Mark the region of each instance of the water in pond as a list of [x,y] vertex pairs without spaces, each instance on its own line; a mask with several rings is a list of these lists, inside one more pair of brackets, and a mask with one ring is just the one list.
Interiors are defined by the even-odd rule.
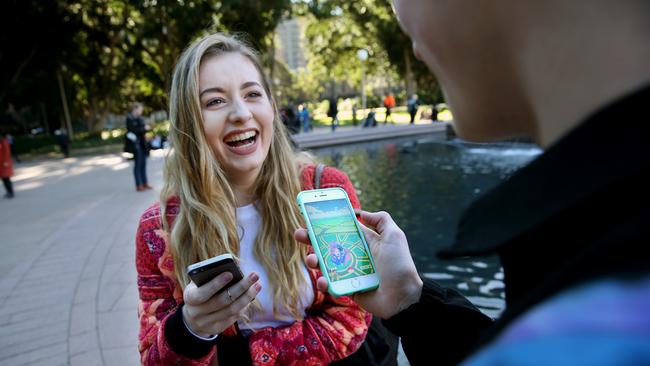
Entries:
[[383,210],[389,212],[397,223],[406,233],[415,262],[422,276],[434,279],[444,286],[453,287],[468,297],[485,312],[492,317],[497,317],[504,305],[503,276],[497,257],[490,257],[444,261],[434,256],[437,251],[451,245],[455,232],[457,221],[464,207],[479,195],[488,190],[542,152],[533,144],[519,143],[472,144],[458,140],[447,140],[436,136],[417,140],[412,138],[366,143],[314,150],[313,154],[325,164],[339,168],[347,173],[355,186],[363,208],[370,211]]

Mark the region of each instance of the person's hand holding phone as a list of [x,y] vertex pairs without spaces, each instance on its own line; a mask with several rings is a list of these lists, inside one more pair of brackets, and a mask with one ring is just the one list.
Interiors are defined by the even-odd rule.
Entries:
[[199,287],[193,282],[188,283],[183,292],[184,304],[182,311],[184,321],[193,333],[203,337],[209,337],[220,333],[235,323],[244,313],[261,289],[261,285],[257,283],[259,276],[256,272],[251,273],[243,279],[225,290],[221,291],[233,279],[233,273],[225,272]]
[[[373,255],[381,283],[377,290],[353,294],[352,299],[366,310],[381,318],[387,319],[419,300],[423,284],[420,278],[410,253],[406,237],[403,232],[386,212],[378,212],[374,213],[361,211],[361,219],[366,225],[375,229],[374,231],[361,224],[367,242]],[[297,241],[307,244],[311,244],[306,229],[302,228],[297,230],[294,235]],[[317,255],[311,254],[307,258],[307,265],[312,268],[319,269]],[[317,283],[319,290],[327,292],[328,284],[325,278],[321,277]]]

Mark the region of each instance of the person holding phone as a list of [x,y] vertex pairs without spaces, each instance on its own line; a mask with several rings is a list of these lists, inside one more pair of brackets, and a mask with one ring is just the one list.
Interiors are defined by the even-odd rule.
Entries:
[[[506,310],[493,322],[457,292],[427,279],[421,279],[411,257],[406,236],[386,212],[360,214],[371,229],[364,230],[382,280],[379,289],[352,297],[365,309],[386,320],[382,322],[398,335],[411,365],[587,365],[650,365],[650,257],[647,245],[650,234],[650,160],[648,156],[650,80],[650,2],[641,0],[449,1],[425,0],[392,0],[400,23],[413,40],[414,53],[436,74],[453,113],[458,136],[475,142],[529,136],[545,149],[544,153],[469,206],[461,217],[454,244],[443,256],[499,255],[504,272]],[[309,243],[306,229],[296,231],[296,239]],[[327,287],[325,278],[317,280],[321,290]],[[309,265],[316,266],[317,257],[308,257]]]
[[[223,365],[322,365],[348,357],[361,346],[372,318],[348,297],[335,297],[317,290],[315,283],[321,272],[306,268],[305,259],[309,249],[293,239],[293,231],[304,223],[294,197],[303,189],[313,186],[315,168],[308,158],[293,153],[257,55],[251,48],[232,36],[217,33],[203,37],[190,45],[182,54],[174,70],[170,98],[170,136],[173,148],[166,160],[165,179],[159,203],[153,205],[141,216],[136,239],[136,260],[140,298],[139,311],[140,323],[139,348],[143,365],[164,364],[211,365],[217,362]],[[200,286],[191,281],[188,273],[207,266],[193,264],[226,254],[222,259],[235,258],[244,278],[228,287],[234,271],[225,271]],[[342,187],[347,193],[356,209],[359,203],[353,186],[345,174],[332,168],[326,168],[320,177],[321,187]]]

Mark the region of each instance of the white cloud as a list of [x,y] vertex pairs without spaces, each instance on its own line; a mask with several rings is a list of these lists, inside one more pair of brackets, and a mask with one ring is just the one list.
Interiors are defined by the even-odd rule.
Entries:
[[341,208],[337,210],[329,211],[323,211],[316,208],[312,206],[306,206],[307,213],[311,220],[325,219],[329,218],[340,217],[344,217],[349,216],[349,210],[345,208]]

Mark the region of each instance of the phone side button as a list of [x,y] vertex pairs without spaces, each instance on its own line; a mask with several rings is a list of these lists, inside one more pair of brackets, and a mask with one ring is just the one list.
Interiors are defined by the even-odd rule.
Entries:
[[351,286],[354,288],[359,288],[360,286],[360,281],[357,279],[352,279],[350,282]]

